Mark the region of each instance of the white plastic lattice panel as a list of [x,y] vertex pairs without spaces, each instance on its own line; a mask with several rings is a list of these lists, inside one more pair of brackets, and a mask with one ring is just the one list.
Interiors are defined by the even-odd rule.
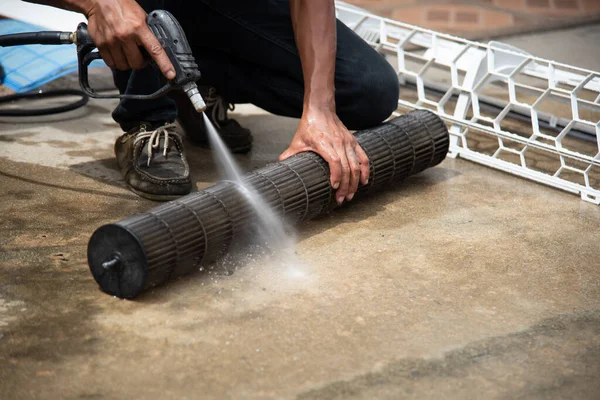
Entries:
[[398,111],[414,109],[431,109],[449,124],[451,136],[450,157],[457,156],[558,188],[581,195],[584,200],[600,205],[600,73],[539,58],[511,46],[496,41],[485,44],[471,41],[376,16],[364,10],[338,1],[336,5],[338,17],[389,60],[395,67],[402,86]]

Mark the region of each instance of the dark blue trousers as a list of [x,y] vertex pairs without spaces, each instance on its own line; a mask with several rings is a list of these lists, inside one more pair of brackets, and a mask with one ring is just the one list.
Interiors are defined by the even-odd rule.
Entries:
[[[300,117],[302,112],[304,85],[300,58],[295,42],[288,0],[170,0],[166,1],[140,0],[139,2],[147,12],[161,8],[170,11],[183,27],[202,74],[199,84],[214,86],[227,101],[234,104],[251,103],[277,115]],[[337,48],[335,81],[337,114],[345,125],[352,130],[367,128],[379,124],[396,109],[399,92],[398,78],[391,65],[348,27],[337,20]],[[155,100],[122,100],[112,115],[125,131],[142,121],[153,122],[174,121],[177,115],[175,103],[166,96]],[[115,82],[121,93],[151,93],[164,84],[162,76],[154,65],[137,71],[115,71]]]

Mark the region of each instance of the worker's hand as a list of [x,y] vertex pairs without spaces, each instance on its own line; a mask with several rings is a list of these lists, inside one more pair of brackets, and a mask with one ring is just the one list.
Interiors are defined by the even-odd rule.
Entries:
[[289,147],[278,159],[283,160],[301,152],[312,151],[323,157],[329,164],[331,174],[330,181],[333,188],[337,189],[336,200],[340,204],[346,199],[351,201],[357,189],[360,181],[363,185],[368,183],[369,175],[369,159],[354,137],[339,119],[335,112],[305,111],[301,119],[298,129]]
[[154,60],[167,79],[174,79],[176,74],[173,66],[161,45],[146,24],[146,12],[133,0],[92,0],[85,13],[88,19],[88,30],[103,59],[108,66],[122,70],[137,69],[144,67],[146,63],[139,47],[143,47]]

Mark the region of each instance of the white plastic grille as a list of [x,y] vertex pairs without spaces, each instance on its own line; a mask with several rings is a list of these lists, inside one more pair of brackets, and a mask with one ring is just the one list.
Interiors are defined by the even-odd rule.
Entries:
[[558,188],[581,195],[584,200],[600,205],[600,73],[539,58],[503,43],[493,42],[486,44],[471,41],[376,16],[359,8],[338,1],[336,6],[339,18],[386,57],[395,67],[402,85],[398,112],[414,109],[430,109],[442,117],[449,125],[451,136],[450,157],[457,156]]

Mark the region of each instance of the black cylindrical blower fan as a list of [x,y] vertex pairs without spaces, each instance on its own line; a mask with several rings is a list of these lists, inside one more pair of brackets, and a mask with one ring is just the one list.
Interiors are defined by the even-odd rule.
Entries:
[[[211,187],[159,206],[146,213],[130,217],[117,223],[102,226],[92,235],[88,247],[88,260],[91,272],[103,291],[122,298],[133,298],[145,290],[170,279],[199,269],[200,264],[213,261],[227,251],[234,237],[251,227],[256,217],[243,191],[230,181],[222,181]],[[368,184],[359,188],[354,199],[358,199],[438,164],[445,158],[449,145],[449,134],[443,121],[432,112],[419,110],[410,112],[375,128],[357,132],[356,138],[370,160],[370,176]],[[272,164],[245,175],[245,181],[278,213],[293,221],[307,220],[330,211],[337,206],[334,196],[335,192],[330,185],[328,164],[316,153],[302,153],[284,161]]]

